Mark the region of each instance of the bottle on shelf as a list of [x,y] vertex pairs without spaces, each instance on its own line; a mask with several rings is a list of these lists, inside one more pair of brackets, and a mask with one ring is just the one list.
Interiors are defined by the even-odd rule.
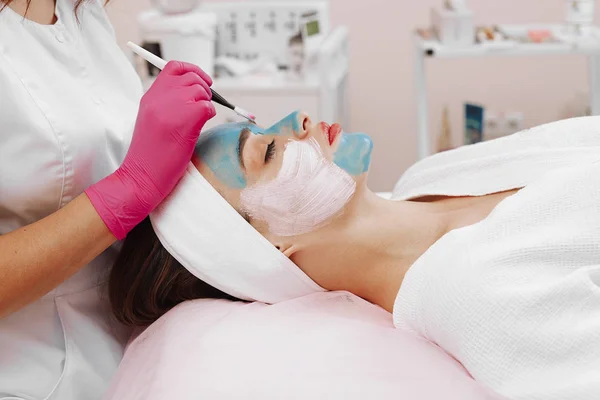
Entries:
[[447,106],[445,106],[443,111],[442,120],[442,124],[441,131],[438,137],[437,146],[437,152],[441,152],[446,151],[452,149],[451,141],[452,143],[449,115],[449,111]]

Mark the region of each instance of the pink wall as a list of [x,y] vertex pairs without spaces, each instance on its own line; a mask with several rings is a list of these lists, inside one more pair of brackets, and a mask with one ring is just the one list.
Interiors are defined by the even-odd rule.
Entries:
[[[390,190],[402,172],[416,160],[416,111],[413,93],[413,50],[410,32],[429,23],[429,10],[442,4],[442,0],[330,0],[334,25],[344,24],[350,28],[351,38],[350,102],[351,126],[348,130],[365,131],[373,136],[375,147],[370,177],[370,185],[373,190]],[[462,105],[464,101],[477,102],[498,111],[520,111],[524,113],[526,127],[562,118],[568,102],[579,93],[587,91],[587,65],[584,57],[572,56],[567,57],[545,56],[532,58],[498,58],[447,60],[428,60],[427,65],[431,133],[438,134],[443,106],[449,105],[453,133],[458,144],[462,133]],[[564,19],[565,0],[467,0],[474,12],[477,24],[546,22],[559,23]],[[149,0],[114,0],[108,8],[120,43],[138,38],[134,15],[150,6]]]

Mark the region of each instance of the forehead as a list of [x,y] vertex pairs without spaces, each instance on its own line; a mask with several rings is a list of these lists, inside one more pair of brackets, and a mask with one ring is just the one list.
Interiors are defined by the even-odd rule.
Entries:
[[218,126],[202,133],[195,148],[195,154],[210,168],[217,178],[231,188],[245,188],[246,181],[239,160],[239,140],[240,134],[244,129],[248,129],[252,131],[259,129],[256,125],[248,123],[231,123]]
[[299,124],[298,111],[294,111],[282,119],[271,126],[266,128],[247,121],[242,122],[221,124],[203,133],[197,145],[201,145],[204,143],[203,139],[211,137],[220,136],[227,137],[231,140],[235,135],[239,139],[239,135],[243,129],[248,129],[254,134],[277,135],[291,134],[294,132],[299,132],[300,128]]
[[202,133],[198,141],[195,149],[195,153],[211,170],[220,181],[231,188],[238,189],[243,189],[246,185],[246,180],[240,162],[240,153],[239,142],[240,134],[246,129],[254,134],[271,135],[289,135],[299,131],[298,112],[293,112],[269,128],[265,128],[249,122],[229,123],[220,125],[213,128]]

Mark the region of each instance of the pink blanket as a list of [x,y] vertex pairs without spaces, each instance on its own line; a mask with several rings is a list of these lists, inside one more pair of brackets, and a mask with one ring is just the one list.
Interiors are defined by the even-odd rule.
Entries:
[[461,365],[436,346],[411,334],[394,328],[390,314],[347,292],[329,292],[316,294],[274,305],[213,300],[199,300],[181,304],[140,334],[130,345],[105,399],[262,399],[425,399],[496,400],[500,399],[472,380]]

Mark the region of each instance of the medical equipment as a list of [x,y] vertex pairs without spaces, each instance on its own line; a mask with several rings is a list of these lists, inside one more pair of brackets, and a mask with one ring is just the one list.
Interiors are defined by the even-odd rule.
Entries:
[[198,4],[199,0],[152,0],[152,4],[158,9],[162,12],[166,14],[178,14],[187,13],[193,10]]
[[[286,71],[264,74],[235,77],[215,77],[213,88],[236,104],[252,104],[252,111],[259,116],[262,125],[269,126],[291,111],[300,108],[309,114],[314,121],[339,122],[346,130],[350,130],[347,98],[349,62],[349,30],[345,27],[338,27],[327,36],[318,48],[316,59],[312,70],[305,71],[302,79],[290,81]],[[220,113],[208,123],[207,129],[220,124],[236,121],[224,113]]]
[[190,12],[174,14],[171,9],[185,8],[178,3],[185,0],[154,0],[158,2],[157,8],[140,13],[138,21],[142,35],[142,45],[164,59],[176,59],[196,64],[213,76],[214,59],[225,56],[250,61],[262,56],[273,60],[277,66],[287,67],[287,48],[289,38],[300,32],[304,33],[311,49],[318,51],[319,44],[330,33],[329,22],[329,6],[327,1],[287,1],[283,2],[265,1],[231,2],[204,2]]
[[[217,56],[225,55],[245,60],[252,60],[260,55],[270,57],[278,66],[287,67],[288,39],[300,32],[308,25],[311,40],[318,37],[324,39],[331,33],[330,24],[330,10],[328,1],[299,1],[235,1],[203,2],[196,11],[206,13],[215,13],[217,17],[217,29],[218,33],[216,49]],[[319,47],[319,43],[315,43],[315,50]]]
[[322,31],[322,24],[320,15],[317,10],[311,10],[301,14],[300,25],[300,31],[302,38],[303,45],[305,49],[305,63],[309,63],[313,61],[319,46],[325,37]]
[[307,55],[306,47],[302,36],[299,32],[298,34],[289,39],[288,66],[288,76],[292,79],[303,79]]
[[[169,60],[178,60],[192,63],[199,66],[211,76],[215,75],[215,49],[217,37],[217,14],[210,12],[201,12],[197,11],[186,13],[167,13],[154,9],[141,13],[138,17],[138,23],[140,30],[142,47],[162,58]],[[146,64],[149,76],[156,76],[159,71],[152,68],[150,64]]]
[[[164,68],[167,63],[168,62],[142,48],[134,43],[128,42],[127,44],[134,52],[157,68],[161,70]],[[217,103],[227,108],[231,109],[241,116],[247,119],[251,122],[254,122],[255,118],[254,115],[239,107],[233,105],[227,101],[220,95],[211,88],[212,96],[212,100]]]
[[[347,101],[349,62],[349,30],[344,25],[331,29],[329,1],[289,1],[233,1],[203,2],[191,13],[172,17],[183,18],[186,25],[191,27],[196,14],[216,14],[216,43],[210,54],[214,57],[215,71],[213,88],[233,104],[252,104],[252,112],[260,117],[260,123],[268,127],[290,111],[300,108],[307,112],[313,120],[340,123],[345,129],[349,129],[349,110]],[[195,46],[192,42],[192,36],[170,35],[143,26],[142,33],[143,47],[164,59],[175,59],[195,63],[210,73],[211,66],[194,61],[208,58],[204,47]],[[307,67],[302,69],[302,78],[292,80],[288,74],[289,62],[289,41],[292,36],[300,33],[300,27],[308,21],[318,21],[319,41],[311,43],[311,51],[314,55]],[[158,70],[148,73],[149,64],[138,57],[136,67],[145,88],[150,86]],[[220,111],[205,127],[209,128],[225,123],[238,121],[237,114]],[[162,21],[165,17],[156,10],[150,10],[140,15],[139,21]],[[301,15],[315,11],[319,14],[303,18]],[[314,22],[311,26],[311,34],[316,30]],[[177,53],[178,57],[166,56]]]

